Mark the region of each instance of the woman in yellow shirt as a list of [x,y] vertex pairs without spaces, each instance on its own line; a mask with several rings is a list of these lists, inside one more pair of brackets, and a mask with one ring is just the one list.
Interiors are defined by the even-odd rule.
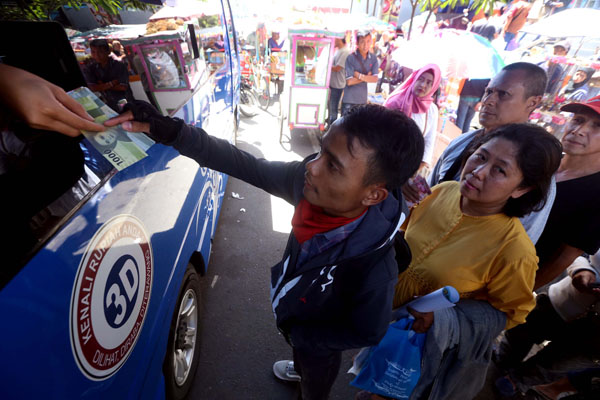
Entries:
[[[394,307],[400,306],[416,296],[420,296],[447,285],[454,286],[463,298],[473,298],[487,301],[495,308],[505,313],[507,318],[506,329],[525,322],[525,317],[534,306],[533,287],[537,265],[536,251],[518,218],[543,207],[552,176],[559,166],[562,147],[558,140],[539,127],[528,124],[512,124],[500,128],[483,137],[473,147],[465,162],[460,182],[445,182],[433,188],[432,193],[412,209],[410,217],[405,226],[405,237],[413,255],[409,268],[400,275],[396,288]],[[416,321],[427,327],[433,321],[431,315],[423,321]]]
[[[417,332],[429,332],[422,357],[420,378],[410,398],[448,399],[453,398],[469,399],[476,395],[484,381],[493,340],[501,330],[524,322],[527,315],[535,305],[533,288],[537,266],[536,250],[518,218],[543,207],[552,176],[559,166],[562,148],[558,140],[541,128],[530,124],[513,124],[501,127],[482,137],[469,149],[459,182],[446,182],[434,187],[431,194],[412,209],[409,219],[404,225],[405,236],[412,253],[412,261],[407,270],[400,274],[395,290],[394,307],[399,307],[417,296],[421,296],[447,285],[453,286],[461,294],[461,300],[454,309],[444,310],[435,313],[421,313],[408,309],[416,318],[411,329]],[[380,397],[363,391],[357,395],[356,399],[379,399]],[[462,301],[470,298],[484,302]]]

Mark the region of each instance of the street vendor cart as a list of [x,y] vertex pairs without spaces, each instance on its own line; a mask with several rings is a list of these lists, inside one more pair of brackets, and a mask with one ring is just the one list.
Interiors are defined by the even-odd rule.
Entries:
[[280,132],[280,141],[282,140],[284,123],[287,119],[290,130],[297,128],[313,128],[324,130],[329,92],[329,83],[334,52],[334,44],[335,38],[343,38],[346,33],[305,27],[295,27],[289,29],[289,41],[291,48],[289,60],[285,70],[284,91],[281,97]]

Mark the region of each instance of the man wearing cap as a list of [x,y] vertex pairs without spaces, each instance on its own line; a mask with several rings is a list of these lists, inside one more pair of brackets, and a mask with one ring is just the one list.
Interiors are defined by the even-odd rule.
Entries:
[[600,196],[600,95],[585,102],[566,104],[560,110],[575,113],[565,128],[565,134],[562,140],[564,155],[556,175],[557,191],[555,200],[542,235],[536,245],[539,262],[539,269],[537,273],[535,288],[538,288],[550,282],[566,269],[574,260],[584,252],[591,255],[597,252],[600,247],[600,208],[597,203]]
[[[545,93],[553,94],[557,92],[560,88],[560,84],[564,73],[564,69],[560,64],[550,59],[541,65],[545,69],[547,73],[548,78],[548,82],[546,88]],[[567,41],[560,41],[555,44],[553,50],[553,57],[563,57],[567,55],[570,49],[570,43]]]
[[357,50],[347,57],[345,65],[346,77],[346,87],[344,90],[342,102],[342,115],[344,115],[354,106],[367,103],[368,95],[368,88],[367,83],[376,83],[378,79],[378,72],[379,64],[376,56],[369,51],[372,44],[372,38],[369,31],[360,31],[356,34]]
[[[600,349],[598,345],[599,319],[596,313],[590,313],[574,321],[569,321],[559,313],[558,301],[573,302],[570,307],[574,309],[581,300],[574,297],[560,300],[553,291],[562,283],[551,285],[548,295],[537,289],[556,279],[563,271],[567,270],[577,291],[589,294],[597,294],[592,285],[598,278],[593,268],[585,267],[587,260],[578,257],[584,253],[595,255],[600,248],[600,208],[597,203],[600,196],[600,95],[585,102],[566,104],[560,110],[575,113],[565,127],[565,134],[562,140],[564,155],[556,175],[556,197],[542,235],[536,245],[539,264],[534,287],[538,292],[536,308],[529,314],[526,323],[505,332],[495,360],[498,367],[509,374],[496,380],[496,386],[504,396],[510,396],[522,387],[522,379],[539,362],[542,367],[551,368],[554,373],[559,373],[565,366],[560,363],[571,358],[570,368],[584,368],[582,356],[574,359],[576,355],[584,355],[595,360]],[[551,340],[554,346],[541,356],[526,362],[522,362],[534,343],[540,344],[546,340]]]
[[277,52],[282,50],[283,44],[284,41],[278,42],[280,36],[279,32],[273,31],[272,34],[271,38],[269,38],[268,43],[268,47],[271,52]]

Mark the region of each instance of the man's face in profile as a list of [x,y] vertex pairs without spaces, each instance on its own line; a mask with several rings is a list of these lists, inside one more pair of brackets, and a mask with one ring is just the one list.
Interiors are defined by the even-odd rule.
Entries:
[[315,159],[311,160],[306,166],[305,183],[303,190],[304,196],[309,203],[323,208],[328,215],[352,217],[357,215],[357,211],[363,207],[362,202],[369,192],[369,187],[365,185],[364,179],[367,172],[370,158],[373,153],[373,149],[366,149],[356,138],[352,144],[352,153],[348,147],[347,137],[340,128],[333,126],[323,137],[321,150]]

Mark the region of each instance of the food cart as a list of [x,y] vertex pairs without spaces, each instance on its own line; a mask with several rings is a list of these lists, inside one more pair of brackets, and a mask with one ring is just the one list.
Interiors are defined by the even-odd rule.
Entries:
[[[212,70],[217,69],[225,63],[225,54],[217,48],[208,48],[202,53],[202,43],[208,39],[203,37],[203,30],[194,22],[185,22],[175,29],[149,34],[143,36],[122,41],[129,61],[141,78],[143,91],[164,115],[172,114],[188,101],[192,96],[207,67]],[[143,97],[139,85],[133,95],[137,98]]]
[[[148,24],[132,25],[113,25],[78,34],[69,40],[84,70],[89,58],[87,54],[89,41],[97,38],[110,39],[118,39],[123,45],[130,74],[129,86],[135,99],[148,101],[154,104],[163,115],[172,115],[191,99],[201,80],[218,70],[226,64],[227,57],[223,41],[223,30],[206,22],[211,20],[208,12],[199,17],[187,15],[183,17],[174,16],[173,11],[165,8],[170,14],[161,15],[161,11],[153,16]],[[204,22],[204,28],[200,28],[200,22]]]
[[324,130],[329,92],[329,83],[334,52],[334,44],[335,38],[343,38],[345,34],[343,31],[337,32],[309,27],[295,27],[289,29],[288,40],[291,47],[289,62],[285,70],[284,91],[281,97],[280,132],[280,142],[283,135],[283,124],[287,119],[290,130],[297,128],[313,128]]

